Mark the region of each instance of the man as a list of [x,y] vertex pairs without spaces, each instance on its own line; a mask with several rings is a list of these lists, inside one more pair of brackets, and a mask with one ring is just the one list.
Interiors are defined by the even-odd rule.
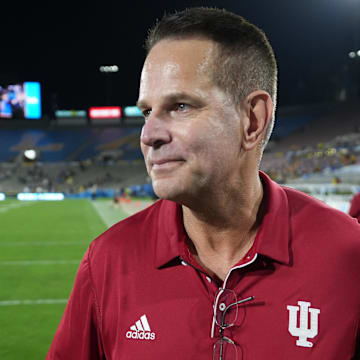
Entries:
[[355,194],[351,200],[349,211],[349,215],[357,219],[360,224],[360,192],[356,194]]
[[155,192],[160,199],[153,206],[113,226],[92,243],[81,264],[70,300],[48,355],[48,359],[227,359],[285,359],[354,360],[359,329],[360,293],[360,228],[350,217],[294,190],[280,187],[259,170],[260,157],[272,131],[275,110],[277,69],[274,54],[264,33],[239,16],[222,10],[203,8],[192,8],[163,18],[152,30],[147,41],[148,54],[142,71],[138,105],[146,117],[141,136],[141,146]]

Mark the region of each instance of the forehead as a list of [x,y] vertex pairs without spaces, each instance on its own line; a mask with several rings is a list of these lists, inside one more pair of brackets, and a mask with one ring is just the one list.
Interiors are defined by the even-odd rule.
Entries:
[[159,42],[151,49],[145,61],[141,77],[141,86],[144,86],[153,79],[157,82],[162,78],[170,80],[171,78],[176,79],[180,78],[185,81],[194,81],[200,78],[209,80],[209,68],[213,61],[215,45],[211,40],[199,39],[166,39]]
[[[195,62],[201,62],[206,57],[210,55],[215,46],[214,42],[208,39],[194,37],[196,38],[187,38],[181,39],[175,38],[163,39],[156,43],[150,51],[147,57],[147,60],[151,60],[153,57],[160,58],[167,58],[178,57],[178,56],[191,54],[191,58],[186,59],[188,60],[192,60]],[[198,50],[195,53],[194,50]]]

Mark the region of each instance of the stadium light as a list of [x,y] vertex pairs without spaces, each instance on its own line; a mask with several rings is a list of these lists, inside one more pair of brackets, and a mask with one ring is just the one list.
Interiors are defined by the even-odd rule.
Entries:
[[31,160],[32,161],[36,159],[37,155],[36,151],[33,149],[29,149],[24,151],[24,156],[27,160]]
[[353,51],[352,51],[348,54],[351,59],[355,58],[356,57],[356,53]]
[[348,56],[352,59],[357,58],[355,57],[360,57],[360,49],[356,51],[352,51],[348,53]]
[[107,105],[111,105],[111,92],[112,94],[111,88],[111,84],[112,80],[111,78],[115,75],[110,75],[113,74],[118,73],[119,69],[120,68],[116,65],[112,65],[108,66],[103,65],[99,67],[100,72],[104,74],[104,77],[106,81],[105,97],[106,103]]
[[110,73],[114,73],[119,71],[119,67],[116,65],[113,65],[109,66],[100,66],[99,71],[100,69],[100,72]]

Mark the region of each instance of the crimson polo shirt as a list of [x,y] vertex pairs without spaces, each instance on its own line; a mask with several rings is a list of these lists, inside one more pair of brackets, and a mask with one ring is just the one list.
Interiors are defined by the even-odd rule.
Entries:
[[[173,202],[160,200],[152,206],[116,224],[92,242],[80,266],[68,304],[49,351],[47,359],[66,359],[151,360],[186,359],[207,360],[212,359],[213,345],[219,337],[219,327],[213,324],[213,305],[219,286],[196,262],[187,248],[181,206]],[[360,300],[360,227],[354,219],[298,191],[277,185],[264,174],[260,173],[264,188],[265,214],[253,246],[245,257],[229,271],[223,286],[234,291],[239,299],[254,295],[254,300],[239,306],[238,318],[233,327],[225,328],[224,335],[235,341],[238,351],[238,359],[261,360],[267,359],[286,360],[342,360],[359,359],[358,348]]]

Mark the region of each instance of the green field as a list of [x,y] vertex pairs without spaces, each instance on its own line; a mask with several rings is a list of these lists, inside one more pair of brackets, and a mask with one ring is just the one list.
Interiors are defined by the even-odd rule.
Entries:
[[[129,211],[125,212],[123,208],[115,208],[110,201],[98,200],[93,202],[85,200],[68,200],[57,202],[22,202],[15,200],[0,201],[0,282],[1,286],[0,301],[0,360],[34,360],[44,359],[65,307],[79,263],[90,242],[112,224],[128,215]],[[140,210],[139,202],[133,203],[134,210]]]

